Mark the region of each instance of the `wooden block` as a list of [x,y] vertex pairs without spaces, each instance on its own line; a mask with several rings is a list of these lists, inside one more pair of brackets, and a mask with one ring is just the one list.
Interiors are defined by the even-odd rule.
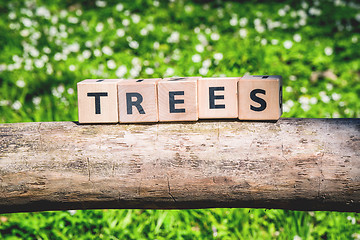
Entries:
[[237,92],[237,84],[240,78],[232,77],[234,78],[202,78],[198,80],[198,98],[199,118],[202,119],[227,118],[238,118]]
[[117,79],[89,79],[80,82],[77,84],[78,98],[78,113],[79,123],[114,123],[118,122],[118,112],[117,83],[121,80]]
[[240,79],[238,83],[239,109],[239,116],[238,116],[240,120],[278,120],[282,113],[282,76],[256,75],[258,76],[245,76]]
[[119,118],[121,123],[140,122],[158,122],[158,115],[157,92],[157,83],[160,79],[141,79],[123,80],[118,83]]
[[170,78],[164,79],[158,82],[158,92],[159,114],[159,121],[163,122],[166,121],[194,121],[198,120],[197,92],[197,81],[198,77],[186,78]]

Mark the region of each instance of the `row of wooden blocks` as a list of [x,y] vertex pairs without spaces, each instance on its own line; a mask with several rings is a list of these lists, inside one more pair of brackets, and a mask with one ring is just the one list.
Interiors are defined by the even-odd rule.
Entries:
[[282,113],[282,80],[281,76],[258,75],[252,76],[221,78],[179,77],[160,79],[89,79],[77,83],[79,123],[124,123],[147,122],[194,121],[201,119],[216,119],[237,118],[241,120],[278,120]]

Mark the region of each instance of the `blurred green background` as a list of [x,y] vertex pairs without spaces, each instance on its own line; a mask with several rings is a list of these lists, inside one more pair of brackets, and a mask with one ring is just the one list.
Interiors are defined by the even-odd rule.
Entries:
[[[336,118],[341,117],[360,117],[360,3],[356,1],[258,1],[144,1],[136,0],[120,2],[116,1],[60,0],[48,1],[42,0],[14,1],[0,0],[0,123],[32,121],[77,121],[76,83],[87,78],[148,78],[176,76],[241,76],[245,74],[282,74],[284,81],[284,117]],[[0,214],[0,238],[11,239],[143,239],[218,239],[360,239],[360,214],[329,212],[306,212],[254,209],[209,209],[202,210],[167,211],[139,210],[95,210],[10,214]]]

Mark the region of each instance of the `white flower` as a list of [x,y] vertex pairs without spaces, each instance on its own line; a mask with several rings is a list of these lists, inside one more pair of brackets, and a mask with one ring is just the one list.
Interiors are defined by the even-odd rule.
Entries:
[[99,22],[96,26],[95,28],[96,32],[100,32],[103,31],[104,25],[102,22]]
[[311,99],[310,97],[310,104],[315,105],[313,104],[317,104],[318,100],[316,97],[312,97]]
[[286,49],[290,49],[293,45],[292,41],[288,40],[286,40],[283,44]]
[[217,33],[212,33],[210,37],[213,41],[218,41],[220,39],[220,35]]
[[73,24],[77,24],[79,21],[80,20],[76,17],[71,16],[69,17],[68,18],[68,22]]
[[73,88],[69,88],[67,91],[69,95],[70,93],[70,95],[74,94],[74,89]]
[[330,101],[330,97],[326,95],[325,95],[321,97],[321,100],[325,103],[329,103]]
[[118,67],[118,69],[117,69],[115,74],[116,74],[117,77],[121,78],[127,73],[127,69],[125,65],[121,65],[123,66]]
[[45,64],[43,60],[41,59],[36,59],[34,62],[34,63],[37,68],[41,68],[44,67]]
[[131,41],[129,44],[130,47],[134,49],[137,49],[139,47],[139,43],[138,42],[134,40],[135,41]]
[[85,42],[85,46],[89,48],[90,48],[94,45],[93,44],[90,40],[88,40]]
[[125,27],[130,25],[130,20],[128,19],[124,19],[122,22],[122,23]]
[[102,48],[102,52],[107,55],[111,56],[113,54],[113,50],[108,46],[105,46]]
[[313,7],[312,6],[309,10],[309,14],[312,15],[317,16],[321,15],[321,10]]
[[38,97],[34,97],[32,100],[33,104],[35,105],[39,105],[41,102],[41,97],[37,96]]
[[203,61],[202,66],[204,68],[209,68],[211,65],[211,60],[209,59],[207,59]]
[[70,71],[75,71],[76,69],[75,65],[70,65],[69,68]]
[[197,44],[195,47],[196,51],[201,53],[202,52],[204,51],[204,46],[200,44]]
[[14,20],[16,17],[16,13],[14,12],[10,12],[8,16],[10,20]]
[[214,55],[214,59],[218,61],[219,61],[223,59],[223,54],[221,53],[215,53]]
[[143,36],[149,35],[148,34],[148,30],[145,28],[144,28],[140,30],[140,34]]
[[110,59],[112,60],[108,60],[107,63],[107,67],[110,69],[115,69],[116,68],[116,64],[114,60]]
[[49,54],[51,53],[51,49],[48,47],[44,47],[43,50],[44,53]]
[[289,80],[294,81],[298,80],[296,79],[298,78],[294,75],[290,75],[289,78]]
[[208,43],[206,36],[203,34],[198,34],[197,37],[198,39],[201,43],[202,44],[205,46],[209,44]]
[[201,56],[198,54],[196,54],[192,56],[192,61],[195,63],[197,63],[201,61]]
[[68,211],[70,215],[74,215],[77,211],[78,210],[68,210]]
[[12,104],[12,108],[15,110],[19,110],[22,106],[21,102],[17,100],[18,101],[16,101]]
[[139,74],[139,70],[134,68],[130,69],[130,76],[134,78],[138,76]]
[[287,86],[285,89],[286,92],[292,92],[293,90],[291,86]]
[[271,42],[272,45],[277,45],[279,42],[280,41],[276,39],[272,39]]
[[294,106],[294,102],[291,100],[286,101],[283,105],[283,111],[286,112],[290,112],[291,108]]
[[160,43],[158,42],[154,42],[153,46],[155,50],[156,49],[159,49],[160,45]]
[[178,43],[180,39],[180,33],[176,31],[174,32],[172,32],[172,34],[170,36],[167,40],[168,43]]
[[238,23],[238,22],[237,18],[234,17],[230,19],[230,25],[233,26],[237,25]]
[[333,100],[337,101],[340,100],[341,96],[341,95],[337,93],[334,93],[331,95]]
[[91,56],[91,51],[86,49],[87,50],[84,50],[82,54],[85,59],[89,59]]
[[302,93],[306,93],[308,91],[306,87],[301,87],[300,90]]
[[240,37],[245,38],[246,37],[248,33],[247,29],[243,28],[239,30],[239,33]]
[[80,44],[76,42],[68,46],[69,51],[72,52],[78,52],[80,49]]
[[20,31],[20,35],[23,37],[28,37],[30,33],[31,32],[27,29],[24,29]]
[[301,40],[301,35],[299,34],[295,34],[293,37],[294,41],[296,42],[300,42]]
[[54,55],[54,59],[57,61],[60,61],[62,58],[62,54],[61,53],[57,53]]
[[10,104],[10,101],[8,100],[0,100],[0,106],[6,106]]
[[26,84],[24,80],[20,79],[21,80],[16,81],[16,85],[20,88],[22,88],[26,86]]
[[355,19],[359,22],[360,22],[360,13],[359,13],[355,15]]
[[140,22],[141,18],[139,15],[135,14],[133,14],[132,16],[131,14],[132,21],[136,24]]
[[95,49],[93,53],[96,57],[98,57],[102,55],[102,53],[99,49]]
[[279,16],[283,17],[284,16],[286,15],[286,11],[283,9],[279,9],[278,12]]
[[152,75],[154,73],[154,69],[149,67],[145,69],[145,73],[149,75]]
[[333,54],[333,49],[330,47],[326,47],[324,50],[325,54],[328,56],[329,56]]
[[174,69],[170,67],[166,69],[165,76],[169,76],[173,75],[175,71],[174,70]]
[[121,12],[124,8],[123,4],[120,3],[116,5],[116,10],[120,12],[120,10]]
[[294,240],[301,240],[303,238],[299,237],[301,236],[295,235],[293,239]]
[[199,73],[204,76],[205,75],[207,74],[209,69],[207,68],[202,67],[202,68],[199,69]]
[[95,3],[97,7],[105,7],[107,5],[106,1],[97,0]]
[[191,13],[193,11],[193,7],[189,5],[187,5],[185,6],[185,10],[187,13]]
[[326,85],[326,89],[330,91],[333,89],[333,85],[331,83],[327,83]]
[[247,25],[248,21],[249,20],[245,17],[241,18],[240,17],[239,24],[241,27],[245,27]]
[[260,45],[266,45],[267,44],[267,40],[266,39],[262,39],[260,43],[262,44]]
[[126,34],[125,33],[124,29],[117,29],[116,33],[118,37],[122,37]]
[[22,22],[25,27],[29,27],[32,26],[32,21],[28,18],[24,18],[23,17]]
[[305,96],[301,96],[299,99],[300,104],[303,104],[301,105],[305,104],[306,104],[306,105],[310,103],[309,99],[310,100],[309,98]]

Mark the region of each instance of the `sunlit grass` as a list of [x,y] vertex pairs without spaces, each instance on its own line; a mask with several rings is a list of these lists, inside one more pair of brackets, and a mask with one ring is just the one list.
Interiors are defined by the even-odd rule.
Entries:
[[[245,74],[282,74],[284,81],[284,117],[360,117],[360,53],[359,49],[360,33],[360,4],[356,1],[295,1],[287,3],[264,2],[256,4],[252,2],[212,1],[205,3],[198,1],[128,1],[120,3],[113,1],[0,1],[0,122],[47,121],[77,121],[76,83],[87,78],[144,78],[177,76],[241,76]],[[6,214],[0,216],[0,238],[19,239],[185,239],[327,239],[360,239],[360,215],[355,213],[305,212],[253,209],[210,209],[204,210],[166,211],[140,210],[107,210]]]

